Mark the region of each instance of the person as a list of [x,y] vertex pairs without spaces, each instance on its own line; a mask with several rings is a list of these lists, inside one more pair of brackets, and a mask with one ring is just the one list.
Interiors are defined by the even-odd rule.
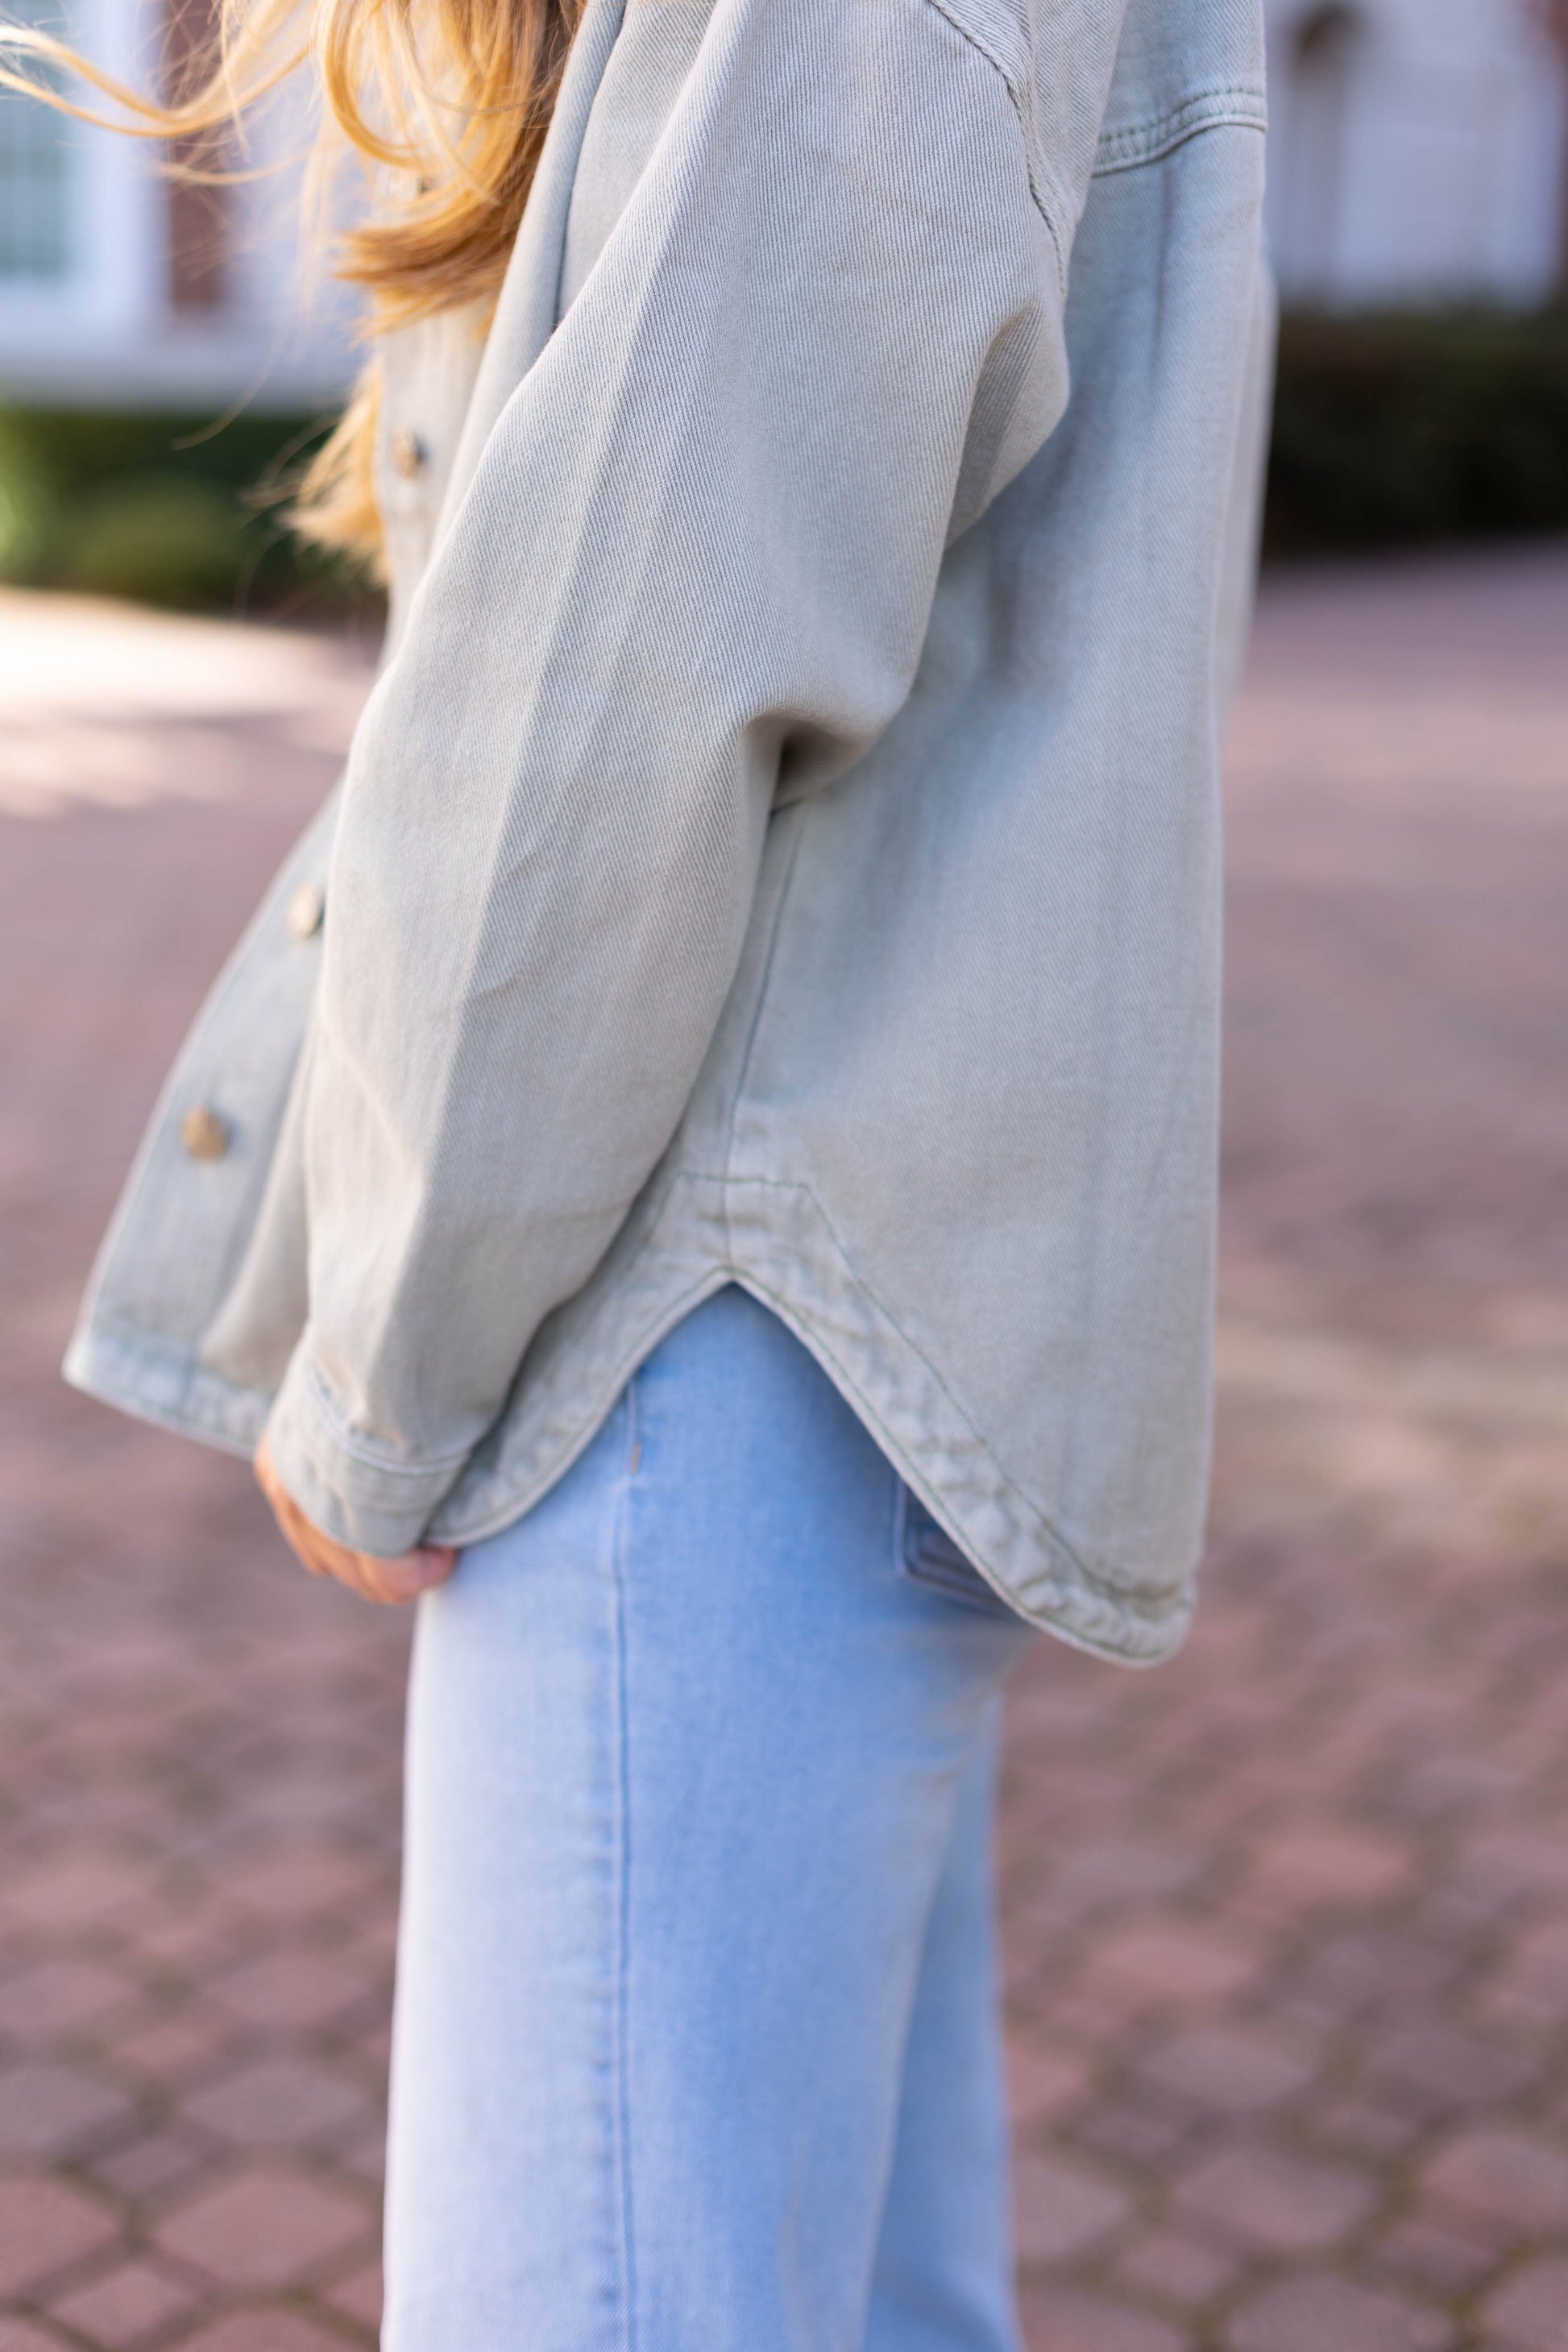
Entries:
[[[195,1026],[105,1244],[66,1369],[92,1393],[255,1460],[299,1559],[376,1601],[421,1597],[412,1671],[387,2212],[388,2352],[1016,2352],[989,1854],[999,1692],[1038,1629],[1131,1665],[1168,1655],[1188,1623],[1206,1475],[1216,1092],[1217,735],[1247,603],[1270,328],[1258,234],[1264,109],[1254,0],[318,0],[310,51],[340,131],[384,169],[345,247],[376,332],[370,373],[304,488],[304,528],[385,555],[389,646],[333,799],[289,862]],[[287,14],[230,24],[226,77],[169,109],[97,85],[187,142],[267,86]]]

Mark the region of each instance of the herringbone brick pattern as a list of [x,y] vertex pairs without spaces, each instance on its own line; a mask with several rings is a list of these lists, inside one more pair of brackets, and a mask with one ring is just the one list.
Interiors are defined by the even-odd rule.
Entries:
[[[1215,1534],[1200,1628],[1174,1664],[1131,1676],[1042,1643],[1012,1704],[1003,1864],[1030,2352],[1564,2352],[1568,2333],[1568,1129],[1561,945],[1568,931],[1568,559],[1549,554],[1288,582],[1269,593],[1232,761],[1232,987],[1220,1433]],[[364,670],[348,647],[10,601],[0,607],[12,730],[0,749],[3,1258],[0,1482],[0,2352],[326,2352],[374,2342],[380,2137],[397,1862],[398,1712],[406,1626],[291,1571],[240,1468],[130,1425],[61,1390],[53,1370],[89,1252],[162,1064],[271,862],[326,780]]]

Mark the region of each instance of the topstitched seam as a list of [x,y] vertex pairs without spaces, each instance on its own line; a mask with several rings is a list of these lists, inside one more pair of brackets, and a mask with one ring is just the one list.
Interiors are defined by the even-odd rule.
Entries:
[[[811,1202],[828,1234],[848,1277],[872,1304],[930,1376],[1007,1493],[1037,1521],[1086,1580],[1124,1606],[1131,1598],[1089,1566],[1050,1517],[1017,1484],[998,1461],[942,1375],[896,1317],[855,1268],[834,1223],[808,1183],[754,1176],[725,1180],[682,1171],[705,1182],[753,1183],[802,1195]],[[1184,1579],[1141,1591],[1137,1600],[1180,1596],[1186,1587]],[[832,1360],[868,1413],[874,1412],[835,1354]],[[793,1318],[770,1294],[769,1302],[793,1325]],[[826,1347],[815,1331],[808,1345]]]
[[1051,237],[1056,258],[1059,289],[1065,297],[1067,287],[1067,252],[1063,232],[1040,190],[1034,154],[1022,98],[1015,77],[991,47],[942,0],[926,0],[926,4],[991,67],[1001,79],[1017,120],[1024,145],[1026,178],[1031,197]]

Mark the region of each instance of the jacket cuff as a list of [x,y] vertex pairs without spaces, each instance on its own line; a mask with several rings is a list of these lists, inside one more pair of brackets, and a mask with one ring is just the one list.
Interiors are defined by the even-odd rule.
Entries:
[[463,1458],[426,1466],[400,1464],[369,1440],[349,1433],[302,1341],[293,1356],[268,1419],[267,1434],[277,1472],[288,1493],[323,1534],[350,1549],[384,1558],[396,1558],[416,1547],[437,1508],[462,1469]]

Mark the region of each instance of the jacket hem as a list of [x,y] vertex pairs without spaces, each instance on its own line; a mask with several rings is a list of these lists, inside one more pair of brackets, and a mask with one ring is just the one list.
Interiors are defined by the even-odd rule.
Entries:
[[263,1391],[241,1387],[203,1366],[190,1349],[137,1331],[119,1332],[100,1315],[83,1322],[72,1339],[62,1365],[63,1379],[77,1390],[148,1423],[248,1460],[263,1433],[273,1400]]
[[1190,1627],[1194,1596],[1190,1570],[1144,1581],[1090,1564],[1001,1467],[934,1368],[859,1278],[810,1188],[786,1181],[714,1177],[686,1171],[669,1174],[605,1266],[531,1354],[508,1417],[477,1454],[433,1521],[426,1539],[464,1544],[498,1533],[530,1508],[591,1442],[634,1370],[688,1311],[727,1282],[735,1281],[772,1308],[805,1345],[872,1433],[895,1469],[1001,1597],[1026,1621],[1096,1656],[1123,1665],[1154,1665],[1176,1652]]
[[[374,1531],[404,1550],[418,1539],[465,1546],[509,1527],[551,1488],[596,1434],[635,1369],[700,1299],[733,1280],[780,1316],[839,1389],[902,1478],[997,1593],[1026,1621],[1085,1653],[1122,1666],[1152,1666],[1175,1654],[1190,1627],[1194,1599],[1191,1574],[1144,1583],[1089,1563],[994,1459],[932,1364],[858,1277],[809,1187],[783,1180],[714,1178],[689,1171],[670,1174],[605,1266],[535,1346],[509,1412],[460,1473],[426,1526]],[[274,1399],[208,1370],[191,1352],[141,1334],[121,1334],[94,1320],[77,1334],[63,1368],[71,1384],[147,1422],[247,1457],[274,1411]],[[327,1507],[312,1479],[296,1497],[313,1517]]]

